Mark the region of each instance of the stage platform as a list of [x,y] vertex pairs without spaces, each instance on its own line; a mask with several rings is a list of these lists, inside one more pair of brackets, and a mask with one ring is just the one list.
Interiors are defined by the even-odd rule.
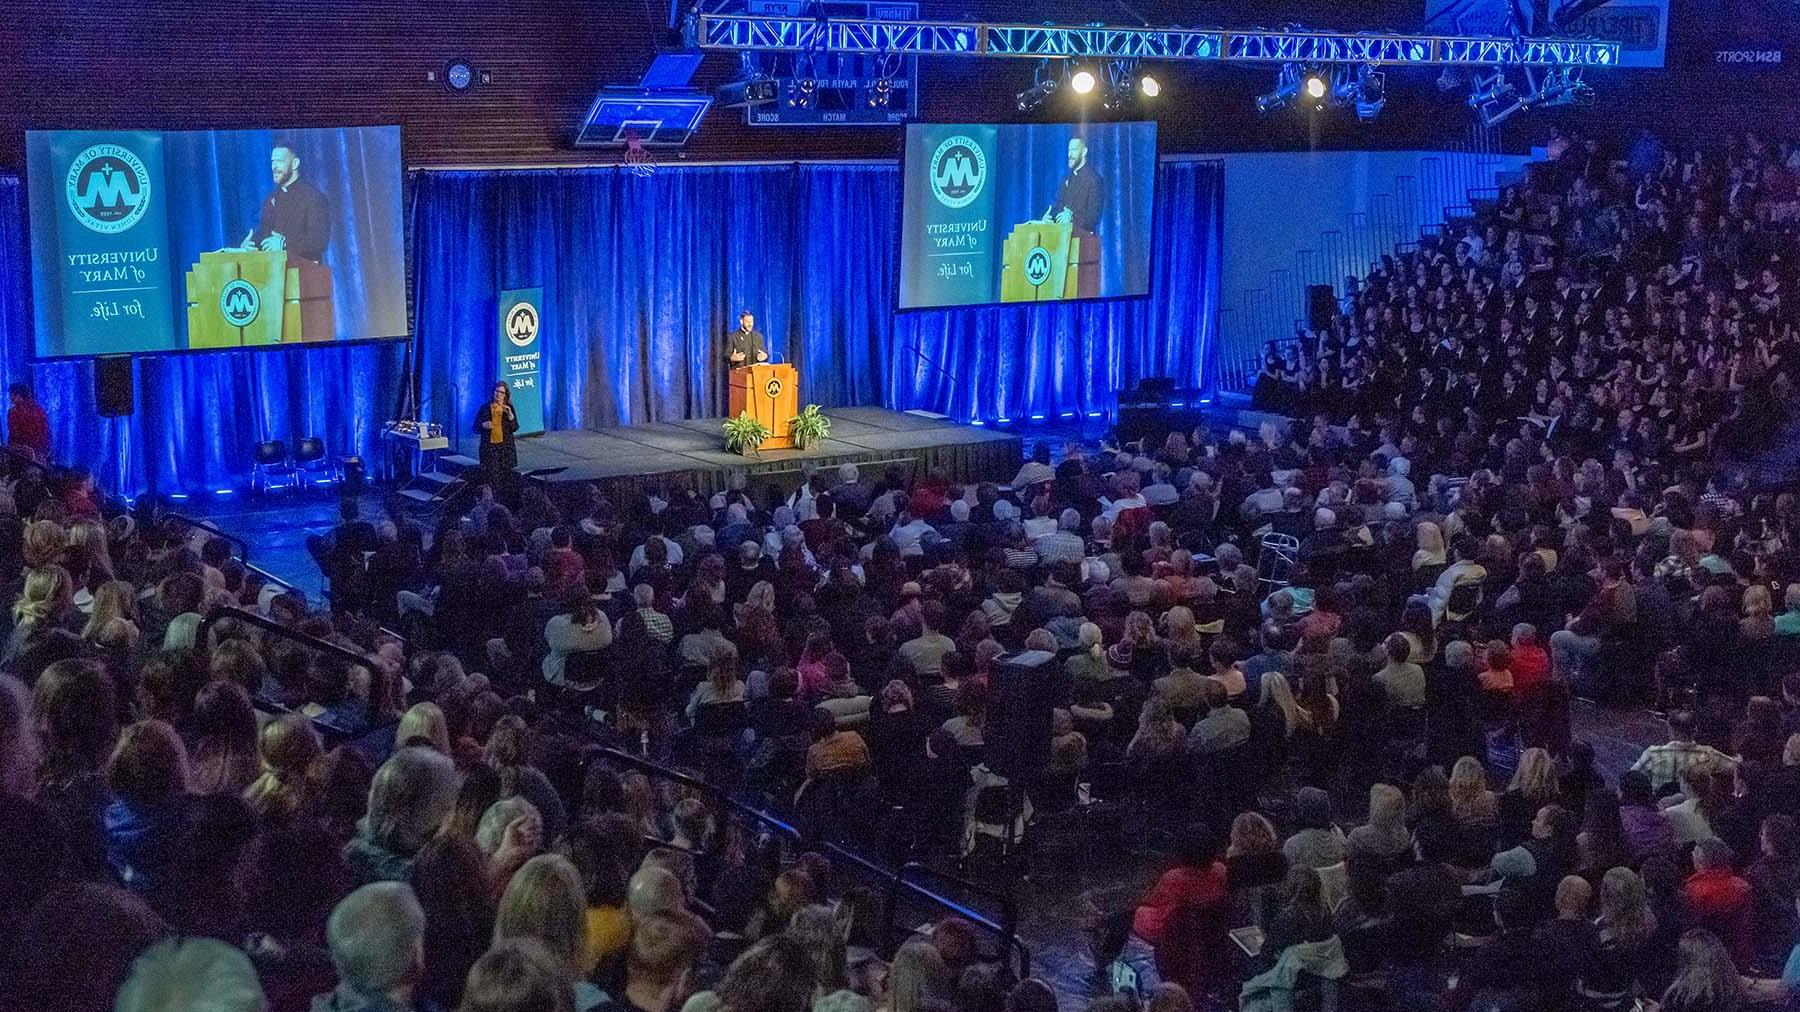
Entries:
[[865,479],[875,478],[889,466],[898,467],[909,476],[941,468],[955,480],[1010,480],[1024,458],[1019,436],[955,423],[943,419],[868,407],[827,409],[832,424],[831,437],[822,445],[809,450],[767,450],[759,455],[741,456],[723,450],[722,417],[601,429],[551,432],[518,440],[518,470],[523,473],[539,472],[541,480],[556,485],[589,481],[616,487],[644,487],[680,479],[709,494],[727,488],[733,471],[744,471],[757,483],[797,487],[806,466],[833,468],[848,461],[862,466]]

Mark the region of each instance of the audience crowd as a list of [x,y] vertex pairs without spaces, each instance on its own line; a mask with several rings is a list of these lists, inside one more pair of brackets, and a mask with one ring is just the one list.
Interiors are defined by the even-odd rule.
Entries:
[[[1773,439],[1800,363],[1791,307],[1796,158],[1752,137],[1701,154],[1573,137],[1461,229],[1382,259],[1332,326],[1273,356],[1257,387],[1260,404],[1302,418],[1251,432],[1201,429],[1123,448],[1039,447],[1009,482],[817,470],[793,493],[741,480],[709,499],[687,488],[473,487],[424,528],[394,504],[372,522],[348,499],[336,527],[313,544],[330,596],[317,605],[235,560],[228,542],[143,502],[111,511],[81,474],[15,461],[0,494],[0,565],[9,622],[0,672],[0,1007],[26,1012],[676,1010],[957,1012],[1291,1007],[1304,994],[1347,1008],[1715,1012],[1794,1004],[1800,987],[1800,498],[1756,489],[1724,461]],[[953,916],[896,935],[886,897],[823,840],[891,864],[920,859],[1031,895],[1057,877],[1133,880],[1145,842],[1171,857],[1148,890],[1094,917],[1092,998],[1025,976],[984,925]],[[1581,740],[1570,715],[1595,703],[1665,712],[1669,739],[1616,762],[1617,738]],[[797,836],[747,811],[777,810]]]

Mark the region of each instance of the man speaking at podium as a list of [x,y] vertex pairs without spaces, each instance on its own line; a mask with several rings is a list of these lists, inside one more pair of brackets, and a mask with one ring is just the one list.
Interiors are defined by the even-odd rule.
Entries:
[[331,234],[331,216],[327,199],[319,189],[300,178],[301,159],[289,144],[279,143],[271,150],[270,161],[271,173],[275,188],[262,202],[258,226],[245,236],[243,248],[269,251],[286,250],[291,256],[314,262],[321,260]]
[[1104,211],[1103,180],[1089,164],[1087,143],[1082,137],[1070,138],[1067,150],[1068,174],[1061,183],[1058,194],[1043,216],[1043,220],[1072,225],[1075,231],[1094,232]]
[[726,358],[730,369],[767,362],[769,358],[765,336],[755,328],[755,319],[751,310],[745,309],[739,315],[739,328],[728,333]]

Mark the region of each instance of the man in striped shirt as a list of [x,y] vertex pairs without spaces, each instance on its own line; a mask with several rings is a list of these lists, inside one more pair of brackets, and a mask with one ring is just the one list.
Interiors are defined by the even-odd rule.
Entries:
[[1644,773],[1650,781],[1653,791],[1660,793],[1669,785],[1677,783],[1684,772],[1696,765],[1706,763],[1714,765],[1721,770],[1736,766],[1736,760],[1712,747],[1695,742],[1693,715],[1685,710],[1670,713],[1668,720],[1672,740],[1665,744],[1648,746],[1631,768]]
[[1080,563],[1086,556],[1086,543],[1079,533],[1082,521],[1080,514],[1071,507],[1063,510],[1059,518],[1057,531],[1040,536],[1036,542],[1037,563],[1047,567],[1061,562]]

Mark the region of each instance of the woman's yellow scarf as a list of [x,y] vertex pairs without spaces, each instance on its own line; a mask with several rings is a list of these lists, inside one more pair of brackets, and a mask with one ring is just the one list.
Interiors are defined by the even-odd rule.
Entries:
[[500,402],[490,402],[490,415],[489,442],[495,445],[504,441],[504,431],[502,419],[503,415],[503,408]]

